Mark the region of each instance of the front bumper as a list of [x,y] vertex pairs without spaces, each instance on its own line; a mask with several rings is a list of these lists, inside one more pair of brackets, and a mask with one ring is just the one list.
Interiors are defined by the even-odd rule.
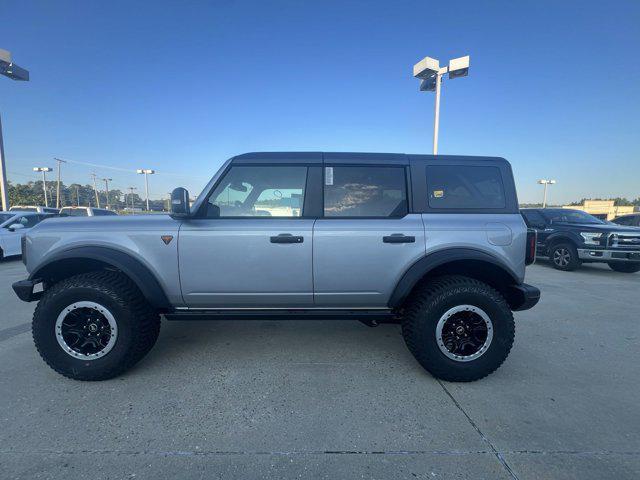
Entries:
[[41,282],[39,281],[35,281],[26,279],[28,280],[21,280],[13,283],[12,287],[17,296],[22,300],[26,302],[29,302],[37,300],[41,297],[44,292],[42,291],[34,292],[35,286]]
[[588,261],[617,262],[640,262],[640,250],[634,250],[630,251],[628,250],[600,249],[578,249],[578,256],[581,260]]
[[523,283],[524,284],[510,286],[507,295],[507,301],[512,311],[519,311],[528,310],[537,304],[540,298],[541,293],[539,289],[533,286]]

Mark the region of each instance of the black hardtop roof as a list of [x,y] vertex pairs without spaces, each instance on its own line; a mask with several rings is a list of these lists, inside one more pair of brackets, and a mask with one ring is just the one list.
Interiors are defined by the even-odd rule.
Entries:
[[333,163],[392,164],[407,165],[412,161],[457,162],[469,162],[490,161],[502,163],[509,163],[503,158],[499,157],[477,156],[435,155],[425,155],[394,153],[335,152],[252,152],[239,155],[232,158],[232,163],[237,164],[272,163]]

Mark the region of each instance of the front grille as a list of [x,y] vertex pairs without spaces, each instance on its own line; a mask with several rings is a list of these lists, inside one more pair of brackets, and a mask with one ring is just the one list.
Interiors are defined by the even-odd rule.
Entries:
[[640,234],[636,234],[634,233],[630,234],[624,233],[612,233],[609,237],[609,246],[613,248],[620,248],[635,249],[640,250]]

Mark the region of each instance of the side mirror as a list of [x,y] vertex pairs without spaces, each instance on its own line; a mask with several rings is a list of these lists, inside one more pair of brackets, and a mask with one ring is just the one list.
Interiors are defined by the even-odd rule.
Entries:
[[14,232],[17,230],[19,230],[25,228],[23,224],[19,223],[16,223],[8,227],[9,230],[13,232]]
[[171,205],[170,216],[173,218],[187,218],[190,216],[189,193],[185,188],[179,187],[172,191],[171,198]]

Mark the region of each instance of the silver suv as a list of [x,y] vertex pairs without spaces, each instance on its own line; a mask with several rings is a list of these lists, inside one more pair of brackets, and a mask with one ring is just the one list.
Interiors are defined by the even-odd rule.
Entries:
[[535,234],[528,232],[519,210],[510,163],[500,158],[358,153],[251,153],[228,159],[190,208],[188,192],[180,187],[172,193],[170,215],[52,219],[31,230],[23,241],[23,258],[30,276],[12,286],[19,297],[25,301],[40,300],[33,317],[33,338],[42,358],[58,373],[79,380],[103,380],[120,374],[140,360],[153,346],[159,334],[161,314],[168,320],[218,319],[357,319],[370,326],[385,322],[400,322],[406,343],[418,362],[436,377],[452,381],[471,381],[484,377],[498,368],[508,355],[514,341],[513,311],[531,308],[539,300],[540,290],[524,283],[525,266],[535,258]]

